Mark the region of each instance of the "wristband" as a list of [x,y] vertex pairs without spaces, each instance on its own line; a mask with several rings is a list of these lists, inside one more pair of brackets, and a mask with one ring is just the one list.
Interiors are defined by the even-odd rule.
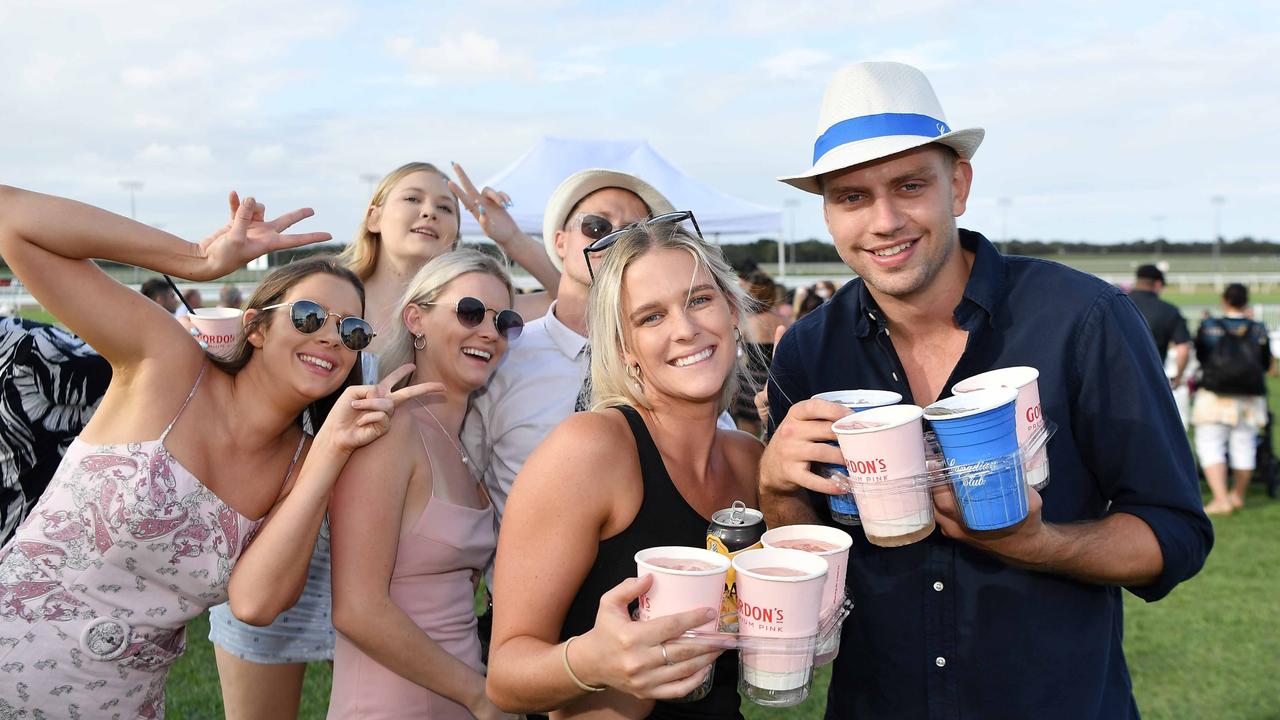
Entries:
[[569,645],[579,636],[572,636],[563,643],[562,648],[562,658],[564,669],[572,681],[581,689],[588,692],[600,692],[606,689],[606,685],[598,687],[589,685],[581,681],[574,672],[569,664],[568,655]]

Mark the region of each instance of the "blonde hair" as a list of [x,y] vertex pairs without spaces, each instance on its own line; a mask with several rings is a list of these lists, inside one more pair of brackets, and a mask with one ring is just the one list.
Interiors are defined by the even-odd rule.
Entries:
[[[413,362],[415,351],[413,345],[415,339],[403,321],[403,311],[407,306],[434,302],[454,279],[469,273],[481,273],[493,276],[503,283],[508,292],[510,302],[514,304],[515,295],[513,283],[505,267],[491,256],[473,249],[462,249],[443,254],[425,264],[408,284],[405,292],[395,307],[395,314],[386,326],[390,328],[387,344],[379,359],[379,372],[380,380],[404,364]],[[412,375],[399,382],[393,389],[397,389],[412,382]]]
[[[641,223],[624,233],[604,254],[604,261],[597,270],[589,293],[587,318],[591,352],[592,410],[618,405],[651,409],[640,387],[630,381],[623,353],[628,351],[624,326],[623,295],[623,274],[632,263],[652,251],[660,249],[676,249],[688,252],[695,261],[695,275],[700,266],[707,269],[715,285],[739,318],[745,317],[752,303],[737,283],[735,273],[718,250],[676,223]],[[739,361],[723,383],[716,409],[721,412],[732,405],[746,369]]]
[[[363,281],[367,281],[375,273],[381,240],[380,233],[375,233],[368,230],[368,209],[383,206],[392,188],[402,179],[417,172],[429,172],[438,175],[447,182],[452,179],[432,164],[423,162],[411,162],[401,166],[385,176],[377,185],[353,241],[338,255],[338,260],[348,267]],[[460,228],[461,218],[458,198],[454,196],[453,201],[458,226],[450,249],[456,249],[460,236]]]

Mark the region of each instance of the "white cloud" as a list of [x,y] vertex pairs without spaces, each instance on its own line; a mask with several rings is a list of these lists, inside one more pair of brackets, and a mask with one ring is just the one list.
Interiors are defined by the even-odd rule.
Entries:
[[213,156],[210,148],[204,145],[192,144],[186,144],[176,147],[159,143],[150,143],[138,154],[138,160],[143,163],[162,165],[176,164],[181,165],[206,165],[213,161]]
[[394,56],[405,62],[413,80],[425,84],[438,84],[446,82],[467,83],[496,78],[510,80],[530,74],[531,61],[519,53],[504,50],[496,38],[473,32],[463,32],[455,36],[447,36],[436,45],[423,47],[413,38],[401,36],[388,41],[388,48]]
[[834,59],[832,55],[826,52],[807,48],[796,48],[767,58],[760,62],[760,66],[771,79],[786,80],[801,78],[824,70]]
[[270,144],[272,145],[258,146],[251,148],[246,159],[250,165],[258,167],[275,165],[285,160],[286,154],[284,146],[280,144]]

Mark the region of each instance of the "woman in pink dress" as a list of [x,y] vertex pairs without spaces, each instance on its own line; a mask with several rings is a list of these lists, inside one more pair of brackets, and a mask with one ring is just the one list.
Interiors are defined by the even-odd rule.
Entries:
[[[280,234],[312,213],[302,209],[267,222],[261,204],[232,196],[232,222],[197,244],[79,203],[0,186],[0,253],[37,300],[111,362],[114,376],[99,409],[65,456],[49,488],[0,556],[0,716],[163,718],[165,674],[183,650],[185,623],[229,595],[233,611],[246,621],[264,625],[297,599],[333,483],[350,453],[386,432],[395,404],[435,389],[422,385],[391,393],[387,388],[410,371],[405,367],[382,387],[348,386],[359,374],[356,351],[370,340],[360,282],[335,262],[316,258],[272,272],[250,299],[239,344],[229,361],[210,357],[164,309],[105,275],[91,258],[131,264],[193,280],[214,280],[268,252],[328,239],[328,233]],[[308,408],[319,431],[312,440],[303,433],[300,421]]]
[[396,310],[382,359],[388,368],[412,360],[415,380],[440,382],[445,392],[423,402],[412,402],[393,418],[389,433],[353,454],[337,483],[330,509],[334,623],[338,632],[329,718],[503,718],[487,697],[474,609],[475,584],[494,553],[496,535],[493,510],[462,449],[458,436],[471,392],[483,386],[524,324],[511,307],[515,298],[509,276],[492,258],[470,249],[444,254],[426,264],[409,284]]

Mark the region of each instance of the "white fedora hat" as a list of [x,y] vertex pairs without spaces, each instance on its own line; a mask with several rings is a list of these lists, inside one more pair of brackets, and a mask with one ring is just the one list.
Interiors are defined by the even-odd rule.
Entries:
[[622,171],[595,168],[580,171],[570,176],[561,183],[552,194],[544,211],[543,224],[543,240],[548,255],[557,268],[563,270],[562,262],[557,254],[555,244],[556,231],[562,229],[572,210],[582,199],[599,190],[607,188],[619,188],[636,194],[647,206],[651,216],[672,212],[674,208],[664,196],[648,183],[633,175]]
[[985,134],[982,128],[952,130],[929,81],[921,71],[909,65],[887,62],[865,62],[846,66],[838,70],[828,86],[822,101],[811,169],[798,175],[779,177],[780,181],[812,193],[821,194],[818,176],[882,158],[930,143],[941,143],[955,150],[961,159],[969,160],[975,153]]

